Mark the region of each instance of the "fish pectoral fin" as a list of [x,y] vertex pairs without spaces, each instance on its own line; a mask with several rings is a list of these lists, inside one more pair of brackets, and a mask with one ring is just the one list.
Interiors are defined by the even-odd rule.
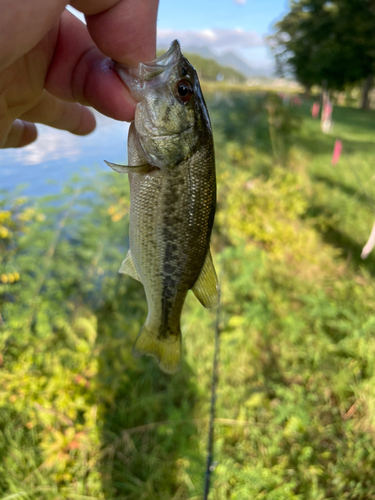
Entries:
[[115,164],[104,160],[105,163],[111,168],[117,172],[122,173],[144,173],[148,172],[151,168],[149,164],[146,164],[134,166],[130,166]]
[[192,289],[195,295],[204,307],[209,308],[215,307],[219,303],[220,297],[220,288],[217,277],[212,258],[210,250],[208,250],[205,261],[199,276]]
[[133,278],[141,282],[141,279],[138,274],[135,268],[130,249],[129,250],[125,259],[122,264],[119,270],[119,273],[127,274]]

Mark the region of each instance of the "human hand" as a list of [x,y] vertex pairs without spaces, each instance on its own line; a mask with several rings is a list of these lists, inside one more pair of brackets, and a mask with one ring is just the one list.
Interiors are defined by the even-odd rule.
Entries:
[[156,20],[158,0],[76,0],[69,2],[73,7],[85,14],[87,26],[65,9],[67,0],[0,0],[0,147],[21,147],[33,142],[38,135],[34,123],[40,123],[81,135],[91,133],[95,127],[95,115],[85,106],[92,106],[100,112],[115,119],[129,121],[133,119],[136,104],[112,67],[112,59],[128,65],[135,65],[139,62],[155,59],[156,37]]

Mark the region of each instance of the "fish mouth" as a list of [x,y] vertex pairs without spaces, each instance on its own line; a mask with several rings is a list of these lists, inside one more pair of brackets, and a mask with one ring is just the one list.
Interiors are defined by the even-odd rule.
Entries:
[[143,93],[146,91],[147,83],[145,83],[155,79],[155,84],[159,85],[167,81],[169,72],[164,70],[174,67],[181,59],[182,55],[178,40],[174,40],[171,44],[167,52],[152,61],[144,63],[139,63],[138,67],[128,67],[118,62],[114,62],[114,67],[116,71],[129,90],[132,96],[138,101],[142,100]]

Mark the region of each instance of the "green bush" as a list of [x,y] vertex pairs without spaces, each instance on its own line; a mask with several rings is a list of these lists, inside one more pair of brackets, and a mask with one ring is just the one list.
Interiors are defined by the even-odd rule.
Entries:
[[[214,458],[218,463],[212,477],[210,499],[337,499],[366,500],[374,497],[375,353],[374,335],[375,309],[372,260],[362,263],[353,251],[361,243],[359,227],[371,209],[372,186],[366,186],[367,197],[355,195],[372,164],[371,119],[346,110],[337,126],[351,138],[352,153],[344,156],[334,171],[329,162],[334,138],[320,135],[318,124],[308,118],[306,105],[300,113],[277,107],[278,125],[270,125],[270,105],[281,106],[279,99],[249,92],[226,94],[207,95],[215,134],[218,172],[218,208],[212,243],[215,264],[221,277],[222,299],[220,374],[217,399]],[[32,203],[3,197],[0,208],[0,354],[0,498],[57,499],[197,500],[201,499],[207,439],[216,311],[206,311],[190,293],[182,317],[184,356],[181,371],[173,377],[161,373],[151,358],[133,359],[130,349],[147,313],[143,285],[117,272],[128,247],[129,190],[125,179],[97,173],[85,181],[76,177],[60,197]],[[351,118],[361,120],[362,140],[350,126]],[[353,157],[362,167],[356,178],[351,177]],[[275,133],[279,149],[272,148],[270,133]],[[355,141],[368,144],[360,152],[354,148]],[[323,148],[313,155],[316,143]]]

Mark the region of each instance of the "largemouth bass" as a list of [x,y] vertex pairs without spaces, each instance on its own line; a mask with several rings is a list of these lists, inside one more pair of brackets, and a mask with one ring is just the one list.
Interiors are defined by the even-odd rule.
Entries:
[[173,373],[179,368],[181,353],[181,341],[180,318],[187,292],[191,289],[204,307],[212,307],[218,304],[220,291],[210,251],[210,238],[214,220],[216,201],[216,187],[214,149],[211,125],[196,71],[182,54],[178,42],[174,41],[166,53],[152,62],[142,63],[136,68],[127,68],[117,63],[115,68],[137,102],[135,120],[130,126],[128,140],[128,167],[105,162],[117,172],[129,174],[131,196],[129,233],[130,249],[120,269],[120,273],[126,273],[143,283],[148,303],[148,316],[135,342],[133,350],[134,354],[147,354],[155,357],[164,372]]

